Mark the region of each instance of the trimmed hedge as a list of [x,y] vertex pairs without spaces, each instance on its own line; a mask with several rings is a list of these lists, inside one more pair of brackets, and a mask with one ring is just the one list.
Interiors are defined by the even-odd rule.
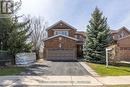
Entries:
[[13,60],[14,59],[12,55],[11,55],[6,51],[4,51],[0,50],[0,66],[4,66],[12,64]]

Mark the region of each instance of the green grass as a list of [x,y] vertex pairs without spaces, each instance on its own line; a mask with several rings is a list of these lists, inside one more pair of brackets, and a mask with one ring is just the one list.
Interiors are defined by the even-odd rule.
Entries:
[[3,67],[1,68],[0,66],[0,76],[11,75],[15,75],[25,70],[25,68],[23,67]]
[[117,86],[104,86],[107,87],[130,87],[130,85],[119,85]]
[[121,76],[130,75],[130,65],[126,65],[125,67],[125,65],[121,66],[115,66],[109,65],[109,66],[107,69],[105,65],[101,64],[87,63],[90,67],[96,71],[99,75],[104,76]]

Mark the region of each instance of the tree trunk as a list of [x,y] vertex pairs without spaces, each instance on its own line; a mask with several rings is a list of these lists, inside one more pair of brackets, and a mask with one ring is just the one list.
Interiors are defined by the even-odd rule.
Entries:
[[12,64],[15,65],[16,64],[16,60],[15,55],[12,55],[13,59],[12,60]]
[[40,51],[36,51],[36,61],[40,59],[39,52]]

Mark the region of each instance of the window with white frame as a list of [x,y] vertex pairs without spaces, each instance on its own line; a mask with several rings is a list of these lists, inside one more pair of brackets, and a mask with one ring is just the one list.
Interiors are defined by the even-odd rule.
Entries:
[[55,31],[54,34],[57,35],[63,35],[68,36],[68,31]]

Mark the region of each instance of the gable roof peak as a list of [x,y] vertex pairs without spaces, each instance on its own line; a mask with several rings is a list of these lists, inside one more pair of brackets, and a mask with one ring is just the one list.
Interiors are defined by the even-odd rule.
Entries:
[[71,37],[63,35],[59,34],[61,35],[57,35],[50,37],[49,37],[43,40],[44,41],[46,41],[53,38],[61,36],[68,38],[73,40],[78,41],[78,39]]
[[128,30],[129,29],[124,26],[122,27],[118,30],[123,30],[124,29],[129,32],[130,32],[130,31]]
[[125,30],[130,33],[129,29],[124,26],[123,26],[120,28],[115,30],[111,30],[111,33],[117,33],[123,30]]
[[122,28],[118,28],[121,29],[128,29],[124,26],[120,27]]
[[58,24],[62,23],[75,30],[77,30],[77,29],[69,24],[62,20],[61,20],[57,22],[46,29],[47,31],[52,28]]
[[61,22],[65,22],[62,20],[58,21]]

